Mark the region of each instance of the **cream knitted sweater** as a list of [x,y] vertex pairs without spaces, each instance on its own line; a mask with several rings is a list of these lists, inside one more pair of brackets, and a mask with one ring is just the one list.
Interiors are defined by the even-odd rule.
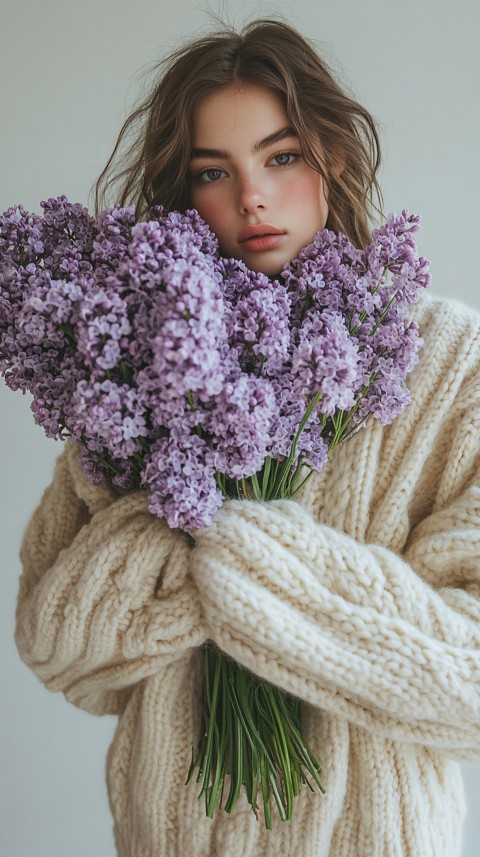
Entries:
[[[226,501],[211,527],[195,531],[195,548],[148,511],[144,492],[126,495],[84,480],[72,444],[59,456],[54,477],[28,527],[22,548],[23,572],[18,602],[16,640],[21,656],[51,690],[61,690],[72,703],[95,714],[115,713],[120,719],[108,757],[107,778],[119,857],[455,857],[459,854],[464,798],[458,761],[480,761],[480,324],[478,315],[456,303],[425,297],[415,310],[426,344],[410,382],[414,401],[387,429],[374,421],[333,452],[328,467],[305,487],[299,501]],[[303,699],[304,733],[322,764],[326,796],[303,789],[290,822],[275,821],[270,832],[255,818],[243,795],[232,816],[222,812],[207,820],[197,782],[183,785],[201,726],[202,666],[200,646],[209,638],[253,672]]]

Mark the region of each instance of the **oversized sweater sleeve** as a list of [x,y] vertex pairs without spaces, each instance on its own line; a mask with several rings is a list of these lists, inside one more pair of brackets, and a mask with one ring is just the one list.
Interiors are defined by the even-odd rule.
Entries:
[[69,701],[95,714],[120,713],[126,703],[132,686],[169,664],[188,649],[200,646],[208,636],[197,590],[189,571],[190,547],[179,531],[169,529],[165,523],[149,513],[145,491],[121,496],[106,484],[96,486],[86,480],[77,461],[77,448],[70,444],[57,460],[54,477],[26,529],[21,550],[23,569],[18,596],[15,639],[21,657],[50,689],[63,691]]
[[221,649],[256,674],[308,702],[343,717],[369,731],[394,739],[431,746],[462,761],[480,761],[480,391],[477,377],[470,383],[448,455],[448,490],[412,530],[401,553],[375,543],[365,543],[317,520],[295,500],[280,500],[268,503],[234,500],[226,502],[209,529],[195,531],[196,546],[190,559],[213,638]]

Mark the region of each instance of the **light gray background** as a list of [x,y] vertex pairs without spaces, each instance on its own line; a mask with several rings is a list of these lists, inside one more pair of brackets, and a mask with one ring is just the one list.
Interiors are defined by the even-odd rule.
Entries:
[[[294,25],[319,44],[329,62],[382,124],[384,153],[383,185],[387,212],[405,208],[423,214],[424,222],[419,239],[420,252],[432,260],[433,290],[480,308],[478,267],[479,123],[479,60],[480,6],[477,0],[308,0],[299,2],[207,4],[180,0],[0,0],[1,156],[0,211],[17,202],[39,211],[39,200],[64,193],[73,201],[88,202],[88,191],[112,148],[119,127],[141,84],[139,69],[173,48],[181,38],[210,28],[209,9],[241,24],[248,18],[281,13]],[[28,399],[7,390],[1,382],[1,586],[0,664],[3,695],[0,734],[0,853],[5,857],[113,857],[114,850],[104,782],[104,758],[116,722],[114,717],[97,719],[67,704],[61,695],[49,694],[19,660],[12,641],[14,609],[19,571],[18,549],[25,524],[49,479],[59,446],[45,438],[31,417]],[[464,836],[464,857],[477,857],[480,823],[476,809],[480,796],[480,769],[464,767],[470,809]]]

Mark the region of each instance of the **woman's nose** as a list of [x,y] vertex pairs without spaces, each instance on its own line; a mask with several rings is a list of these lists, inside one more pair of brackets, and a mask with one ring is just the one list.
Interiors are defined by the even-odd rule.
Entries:
[[239,209],[242,214],[256,211],[267,207],[267,203],[265,191],[257,177],[250,175],[238,176],[238,203]]

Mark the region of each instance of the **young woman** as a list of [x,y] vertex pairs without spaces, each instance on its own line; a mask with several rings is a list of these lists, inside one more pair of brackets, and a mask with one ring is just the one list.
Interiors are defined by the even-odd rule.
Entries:
[[[425,297],[414,311],[426,344],[411,379],[412,405],[386,429],[374,420],[334,451],[326,468],[311,480],[295,501],[226,501],[211,526],[194,532],[194,546],[148,511],[144,492],[127,495],[86,481],[71,444],[58,459],[55,474],[24,536],[16,638],[20,654],[50,689],[62,690],[69,701],[95,714],[114,713],[120,718],[108,759],[108,788],[120,857],[301,854],[305,857],[454,857],[459,854],[464,799],[458,762],[480,759],[480,440],[480,326],[478,316],[456,303]],[[97,188],[100,206],[103,188],[121,202],[136,202],[139,220],[157,203],[181,209],[194,205],[216,234],[223,254],[243,259],[250,268],[275,276],[324,225],[345,232],[359,247],[368,243],[371,212],[377,197],[378,139],[372,117],[341,90],[311,46],[287,25],[260,20],[240,33],[219,33],[186,46],[171,57],[156,87],[127,123]],[[297,800],[293,820],[266,830],[242,795],[232,815],[219,811],[209,820],[195,784],[184,782],[201,726],[202,644],[208,639],[260,677],[303,699],[304,734],[321,763],[325,796],[305,790]],[[113,170],[121,141],[139,120],[141,127],[123,165]]]

